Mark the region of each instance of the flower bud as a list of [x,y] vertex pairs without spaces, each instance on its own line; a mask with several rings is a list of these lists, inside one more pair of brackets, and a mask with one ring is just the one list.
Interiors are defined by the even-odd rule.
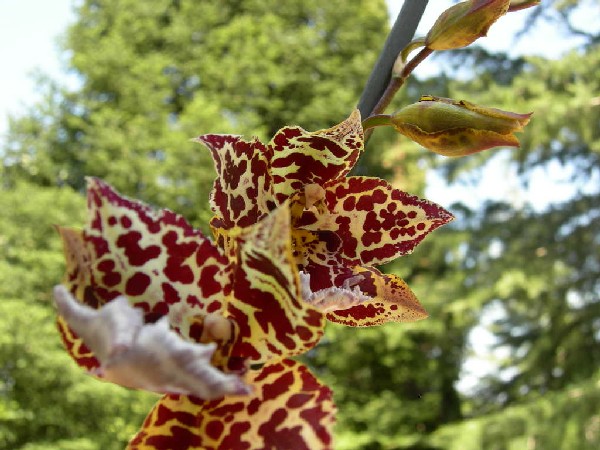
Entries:
[[513,133],[521,130],[529,122],[531,114],[518,114],[497,109],[478,106],[468,102],[430,96],[422,96],[419,102],[407,106],[392,115],[391,121],[396,130],[426,148],[440,154],[447,156],[462,156],[474,153],[497,146],[506,146],[519,147],[519,142]]
[[464,47],[472,43],[479,38],[485,36],[491,25],[500,17],[506,13],[510,5],[510,0],[468,0],[454,5],[442,13],[428,33],[425,39],[425,45],[432,50],[446,50]]

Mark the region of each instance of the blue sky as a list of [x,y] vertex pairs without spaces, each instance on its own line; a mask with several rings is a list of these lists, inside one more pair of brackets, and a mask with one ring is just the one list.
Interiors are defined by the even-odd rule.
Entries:
[[23,105],[30,105],[39,98],[34,82],[29,75],[36,68],[54,77],[60,77],[60,57],[56,43],[58,36],[62,33],[73,18],[71,11],[72,0],[0,0],[0,56],[3,68],[0,74],[0,134],[4,133],[7,127],[7,113],[17,113],[23,110]]

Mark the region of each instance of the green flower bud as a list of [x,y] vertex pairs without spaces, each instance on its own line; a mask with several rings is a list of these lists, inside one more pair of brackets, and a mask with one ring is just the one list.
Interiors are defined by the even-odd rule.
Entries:
[[506,13],[510,5],[510,0],[468,0],[454,5],[442,13],[428,33],[425,39],[425,45],[432,50],[446,50],[464,47],[472,43],[479,38],[485,36],[491,25],[500,17]]
[[499,146],[519,147],[519,141],[513,133],[522,130],[529,121],[532,113],[522,114],[508,112],[497,109],[478,106],[463,100],[457,101],[451,99],[429,96],[422,96],[419,102],[407,106],[398,111],[391,116],[391,122],[397,131],[430,150],[446,156],[462,156]]

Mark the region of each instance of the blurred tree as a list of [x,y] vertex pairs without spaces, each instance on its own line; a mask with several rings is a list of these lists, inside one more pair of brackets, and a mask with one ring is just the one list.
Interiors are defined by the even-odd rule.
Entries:
[[[579,36],[581,44],[568,53],[555,59],[520,57],[514,59],[475,48],[449,53],[445,56],[453,68],[471,77],[449,77],[445,89],[432,93],[522,112],[535,111],[534,116],[523,137],[521,150],[486,152],[469,158],[449,160],[428,156],[422,157],[446,176],[450,184],[480,178],[485,170],[502,170],[510,158],[525,191],[534,175],[562,171],[572,190],[571,198],[564,199],[552,192],[540,192],[530,201],[517,197],[488,202],[472,210],[470,201],[449,208],[459,215],[454,227],[461,229],[469,237],[459,247],[457,262],[461,283],[452,283],[453,309],[463,303],[475,316],[493,310],[494,323],[491,329],[496,339],[496,347],[507,355],[499,364],[497,373],[489,374],[462,403],[463,411],[480,419],[444,429],[431,443],[444,448],[578,448],[596,448],[600,443],[598,428],[598,368],[600,364],[600,289],[598,282],[600,245],[600,112],[598,68],[600,61],[600,35],[597,31],[574,31],[575,14],[591,10],[592,2],[544,2],[543,9],[533,10],[530,22],[549,19],[558,28]],[[502,414],[487,414],[517,403],[518,419]],[[588,405],[575,415],[563,412],[577,409],[566,404],[576,391],[579,405]],[[539,402],[540,396],[552,393],[554,401]],[[469,444],[467,429],[473,430],[473,444]],[[507,192],[506,186],[498,186],[498,191]],[[443,242],[438,235],[433,245]],[[478,189],[475,181],[470,189]]]
[[60,241],[52,228],[52,224],[61,223],[75,225],[82,222],[85,209],[83,198],[72,190],[37,186],[19,181],[12,189],[1,191],[0,200],[0,262],[0,448],[7,449],[29,448],[43,449],[122,449],[157,397],[143,393],[129,391],[85,377],[73,363],[62,347],[55,326],[55,314],[50,305],[51,286],[62,278],[63,264]]
[[[429,237],[412,255],[398,260],[389,269],[403,275],[430,312],[429,320],[392,332],[389,328],[365,330],[360,336],[342,328],[336,329],[332,342],[318,348],[316,358],[326,376],[330,376],[350,414],[341,414],[339,448],[482,448],[503,449],[536,444],[543,448],[594,448],[599,444],[597,371],[600,353],[599,244],[600,116],[597,69],[599,62],[598,34],[580,31],[580,46],[562,57],[551,60],[538,57],[512,57],[477,47],[441,54],[436,58],[451,70],[438,77],[410,84],[398,100],[405,102],[425,93],[471,101],[508,110],[536,112],[522,139],[522,150],[490,151],[466,158],[447,159],[419,150],[405,139],[383,151],[372,141],[367,152],[370,170],[381,170],[373,164],[378,160],[394,172],[397,184],[414,193],[423,188],[422,170],[427,167],[444,175],[450,185],[468,180],[473,190],[486,169],[502,163],[502,157],[510,154],[525,190],[532,174],[558,167],[573,175],[570,182],[578,188],[569,201],[554,201],[551,192],[540,194],[545,205],[512,203],[511,199],[474,206],[470,198],[449,208],[458,219]],[[491,308],[501,312],[493,328],[498,345],[510,354],[469,396],[459,396],[456,390],[463,361],[469,356],[469,332]],[[582,13],[574,2],[545,2],[540,10],[533,9],[528,28],[546,19],[572,35],[574,12]],[[519,420],[499,414],[486,415],[515,403],[524,404],[518,411]],[[578,405],[591,404],[575,416],[559,411],[577,409],[568,400],[574,391],[582,397]],[[554,401],[539,402],[539,395],[555,391],[556,410],[540,414],[540,408],[549,409]],[[464,416],[482,417],[462,425],[437,427],[460,420]],[[581,8],[590,8],[590,2],[582,2]],[[356,368],[349,371],[348,358]],[[587,388],[573,391],[573,385]]]
[[[488,393],[505,404],[534,391],[557,390],[592,376],[600,363],[600,305],[598,275],[600,260],[598,249],[600,229],[600,194],[597,183],[600,178],[600,103],[594,93],[600,92],[600,84],[596,73],[600,58],[600,45],[590,44],[555,61],[538,58],[527,58],[524,72],[516,76],[509,85],[493,88],[483,75],[468,86],[458,83],[452,89],[460,98],[468,91],[481,92],[478,99],[501,106],[513,105],[522,110],[534,110],[536,116],[523,141],[524,151],[512,153],[525,183],[533,171],[547,170],[554,165],[570,175],[576,189],[571,200],[559,202],[553,201],[551,191],[539,199],[548,205],[525,204],[521,206],[505,202],[488,204],[474,219],[475,226],[465,258],[476,261],[472,273],[476,285],[490,290],[489,301],[500,301],[503,316],[498,320],[495,330],[499,340],[498,345],[511,349],[511,356],[502,365],[502,376],[490,381]],[[498,251],[491,251],[492,242]]]
[[502,411],[441,428],[432,435],[430,441],[433,448],[442,448],[448,450],[473,450],[486,449],[495,450],[531,448],[552,449],[596,450],[600,441],[600,418],[597,413],[600,403],[600,385],[598,381],[600,373],[595,378],[574,385],[566,389],[531,398],[523,404],[509,407]]

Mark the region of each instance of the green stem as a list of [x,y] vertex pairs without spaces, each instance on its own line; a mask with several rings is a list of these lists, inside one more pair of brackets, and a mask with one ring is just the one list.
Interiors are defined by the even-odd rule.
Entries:
[[[425,38],[419,38],[412,41],[403,49],[398,57],[400,61],[401,65],[401,69],[397,74],[394,70],[392,75],[393,76],[398,76],[406,65],[406,61],[407,61],[410,54],[411,53],[418,48],[425,46]],[[398,63],[398,59],[394,65],[395,70]]]
[[412,59],[406,64],[398,76],[392,77],[384,93],[374,108],[371,114],[373,115],[382,114],[389,105],[397,92],[403,85],[408,77],[420,63],[428,57],[434,50],[425,47]]
[[365,130],[380,126],[393,126],[391,120],[391,115],[372,115],[366,119],[362,122],[362,126],[364,130]]
[[[431,49],[424,47],[404,66],[400,74],[391,78],[386,89],[375,107],[374,107],[370,117],[366,119],[363,123],[368,121],[371,116],[376,115],[380,115],[385,112],[385,111],[398,91],[403,85],[408,77],[420,63],[433,53]],[[370,129],[365,131],[365,141],[368,140],[374,130]]]
[[402,49],[408,45],[413,37],[419,22],[428,3],[428,0],[411,0],[404,2],[400,12],[384,44],[383,48],[375,65],[366,83],[357,106],[360,111],[363,118],[366,118],[373,114],[373,108],[383,93],[389,81],[394,63]]

